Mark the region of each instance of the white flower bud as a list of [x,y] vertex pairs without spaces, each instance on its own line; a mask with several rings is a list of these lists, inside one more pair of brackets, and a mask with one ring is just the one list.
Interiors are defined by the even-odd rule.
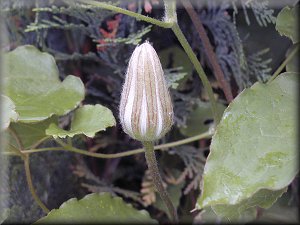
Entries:
[[160,61],[156,52],[149,42],[145,42],[144,44],[136,47],[130,59],[121,96],[119,117],[124,131],[126,133],[134,139],[141,141],[154,141],[164,136],[170,129],[173,123],[173,109],[171,100]]

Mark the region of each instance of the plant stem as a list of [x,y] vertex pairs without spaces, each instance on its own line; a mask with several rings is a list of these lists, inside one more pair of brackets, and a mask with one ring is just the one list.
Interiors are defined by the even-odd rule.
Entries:
[[[95,6],[101,8],[124,14],[155,25],[165,28],[171,28],[190,59],[200,77],[201,80],[208,94],[211,105],[213,115],[215,124],[216,126],[219,122],[221,117],[217,112],[216,102],[215,98],[213,94],[212,88],[205,73],[192,49],[186,39],[182,32],[177,23],[176,10],[176,1],[168,2],[173,0],[164,0],[166,11],[167,20],[171,19],[172,22],[166,22],[155,19],[124,9],[103,2],[99,2],[92,0],[75,0],[78,2]],[[71,0],[66,0],[69,1]]]
[[16,141],[17,144],[19,149],[16,148],[12,145],[10,146],[13,151],[22,158],[22,159],[24,163],[26,179],[28,185],[29,191],[30,189],[31,194],[36,202],[41,208],[45,213],[49,213],[49,209],[45,206],[36,193],[34,188],[32,180],[30,171],[29,158],[29,154],[25,153],[27,152],[22,151],[23,147],[23,146],[19,137],[16,132],[12,129],[9,129],[10,134],[13,136]]
[[[138,13],[133,12],[129,10],[124,9],[116,6],[111,5],[107,3],[94,1],[95,0],[75,0],[78,2],[85,4],[87,4],[101,8],[113,11],[119,13],[127,15],[135,18],[139,20],[142,20],[147,22],[164,28],[168,28],[172,27],[173,23],[171,22],[165,22],[142,15]],[[66,0],[68,1],[72,1],[73,3],[73,0]]]
[[153,183],[159,194],[164,203],[168,209],[173,220],[173,222],[178,223],[178,218],[177,211],[171,201],[168,194],[165,189],[163,185],[161,177],[159,171],[155,155],[155,153],[152,142],[143,142],[143,143],[145,150],[145,156],[147,163],[152,179]]
[[277,77],[287,64],[295,55],[299,49],[299,44],[296,44],[293,49],[289,54],[288,56],[282,63],[274,73],[268,81],[267,83],[270,83],[271,82]]
[[177,23],[176,5],[176,0],[163,0],[165,8],[165,15],[164,20],[167,24],[169,22],[173,23]]
[[19,150],[23,149],[23,146],[21,141],[17,134],[12,128],[8,128],[9,133],[10,133],[15,140],[18,146]]
[[[125,152],[110,154],[97,153],[93,152],[89,152],[85,150],[76,148],[77,147],[70,146],[61,141],[60,139],[54,140],[59,143],[62,147],[53,147],[47,148],[33,149],[21,151],[21,153],[27,154],[43,152],[48,151],[62,151],[64,150],[88,156],[98,158],[118,158],[137,154],[145,152],[146,151],[142,148],[131,150]],[[213,135],[209,132],[206,132],[192,137],[177,141],[164,144],[160,145],[154,146],[154,150],[164,150],[173,147],[186,144],[192,142],[202,139],[207,138],[209,138]]]
[[201,21],[189,0],[181,0],[182,3],[184,7],[188,13],[198,33],[203,44],[204,49],[213,69],[216,78],[225,95],[227,102],[230,103],[233,99],[233,97],[230,86],[226,80],[223,72],[218,62],[217,56],[216,55],[213,50],[213,48],[210,42],[205,30]]
[[34,188],[31,176],[30,169],[29,160],[29,156],[30,155],[26,154],[23,160],[24,162],[26,178],[29,189],[33,197],[36,202],[42,209],[45,213],[49,213],[49,210],[40,199],[36,193],[35,189]]
[[200,63],[197,58],[192,49],[181,30],[178,24],[177,23],[172,26],[172,29],[178,40],[184,49],[189,58],[193,64],[202,82],[204,87],[208,94],[211,105],[212,112],[214,119],[215,124],[216,126],[219,122],[221,118],[222,117],[218,114],[216,101],[213,92],[212,88],[208,79]]

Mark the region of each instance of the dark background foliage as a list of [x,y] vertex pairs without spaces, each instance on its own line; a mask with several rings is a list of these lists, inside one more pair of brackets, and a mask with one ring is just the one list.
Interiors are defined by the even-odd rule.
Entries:
[[[176,140],[185,137],[179,129],[186,126],[187,119],[199,101],[207,101],[199,78],[189,64],[178,65],[178,60],[184,62],[184,57],[175,37],[170,30],[153,26],[124,15],[119,15],[102,9],[81,7],[75,4],[66,5],[61,1],[51,1],[51,5],[45,1],[31,2],[25,0],[1,1],[1,8],[5,16],[4,21],[8,37],[1,45],[7,52],[23,44],[31,44],[52,54],[56,59],[62,80],[68,73],[81,77],[86,89],[86,97],[83,104],[101,104],[111,109],[115,117],[118,118],[118,107],[123,80],[129,58],[136,45],[144,40],[149,40],[153,45],[160,56],[168,77],[184,76],[180,81],[178,87],[171,90],[175,113],[175,125],[170,133],[161,142]],[[199,1],[194,1],[194,6],[207,31],[227,80],[231,85],[235,96],[242,90],[257,81],[265,81],[281,62],[290,43],[287,39],[279,36],[274,28],[274,19],[280,9],[268,6],[265,1],[253,1],[252,5],[239,4],[235,4],[231,1],[209,1],[202,6]],[[153,216],[164,221],[166,216],[159,206],[144,204],[153,194],[153,189],[142,185],[147,179],[145,159],[142,154],[129,157],[107,160],[84,157],[68,153],[49,153],[35,154],[31,159],[33,181],[39,195],[49,208],[57,208],[65,201],[73,197],[82,198],[86,193],[107,191],[121,196],[139,208],[146,207]],[[172,176],[178,178],[177,182],[182,184],[177,191],[177,199],[180,203],[179,213],[189,221],[192,219],[190,212],[194,207],[199,191],[199,185],[204,164],[208,151],[209,141],[201,141],[190,145],[183,146],[158,154],[161,171],[169,189],[177,185]],[[43,213],[34,202],[28,190],[21,161],[16,158],[10,158],[8,178],[9,182],[8,189],[1,191],[10,194],[7,203],[10,210],[9,222],[20,221],[31,222],[41,217]],[[99,133],[94,139],[78,137],[73,141],[76,145],[91,151],[96,148],[105,153],[120,152],[140,147],[140,143],[133,140],[123,133],[118,122],[116,127],[110,128],[105,132]],[[203,49],[201,41],[184,9],[178,1],[178,18],[179,24],[206,71],[218,96],[220,104],[226,104],[223,93],[216,83]],[[119,6],[156,18],[163,18],[162,1],[150,1],[152,9],[147,8],[144,1],[121,1]],[[61,117],[61,124],[68,126],[71,116]],[[292,192],[291,199],[298,202],[297,193]],[[148,190],[142,198],[140,189]],[[55,145],[50,142],[47,146]]]

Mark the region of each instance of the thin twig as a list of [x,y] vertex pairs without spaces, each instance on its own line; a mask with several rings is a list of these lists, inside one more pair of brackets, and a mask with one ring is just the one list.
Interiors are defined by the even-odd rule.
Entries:
[[[213,94],[212,88],[204,71],[202,67],[192,49],[178,25],[176,15],[176,9],[172,3],[169,3],[170,0],[164,0],[165,4],[169,6],[167,12],[167,16],[172,18],[167,18],[170,22],[166,21],[162,21],[149,17],[115,6],[103,2],[99,2],[92,0],[75,0],[78,2],[91,5],[97,7],[105,9],[124,14],[149,23],[165,28],[172,28],[172,30],[176,36],[178,40],[184,49],[195,68],[202,82],[204,87],[208,94],[211,105],[213,115],[215,124],[215,126],[218,124],[221,118],[217,111],[216,100]],[[69,1],[71,0],[66,0]]]
[[40,199],[36,193],[35,189],[34,188],[30,171],[29,159],[29,155],[25,155],[24,162],[26,178],[29,189],[33,197],[36,202],[42,209],[45,213],[49,213],[50,211],[44,204]]
[[[142,148],[131,150],[125,152],[109,154],[91,152],[71,146],[58,139],[55,139],[56,142],[62,146],[63,147],[54,147],[37,149],[33,149],[21,151],[21,153],[27,154],[43,152],[48,151],[68,151],[88,156],[98,158],[118,158],[128,156],[145,152],[144,148]],[[155,146],[154,145],[154,150],[164,150],[173,147],[186,144],[192,142],[199,140],[200,139],[209,138],[213,135],[209,132],[207,132],[188,138],[177,141],[159,145]]]
[[210,83],[200,63],[192,49],[177,23],[175,23],[172,28],[173,31],[186,53],[193,64],[200,78],[207,93],[208,94],[211,105],[212,115],[213,113],[214,122],[215,126],[218,124],[222,116],[218,113],[216,100]]
[[294,48],[289,54],[287,57],[278,68],[271,77],[268,81],[267,83],[269,83],[275,79],[280,73],[288,63],[295,55],[299,49],[299,44],[296,44],[294,47]]
[[155,153],[152,142],[143,142],[143,143],[145,150],[145,156],[147,163],[151,176],[153,183],[159,194],[164,203],[169,211],[171,216],[172,216],[173,222],[178,223],[178,218],[177,211],[164,187],[163,184],[159,171],[156,159]]
[[[172,27],[173,23],[171,22],[165,22],[149,17],[142,15],[138,13],[133,12],[129,10],[124,9],[104,2],[99,2],[92,0],[76,0],[76,2],[81,2],[79,3],[87,4],[101,8],[124,14],[135,18],[139,20],[142,20],[152,24],[157,25],[161,27],[168,28]],[[71,1],[69,0],[68,0],[66,1]],[[72,0],[73,3],[74,0]]]
[[225,78],[224,74],[218,62],[218,60],[208,37],[201,21],[189,0],[181,0],[181,1],[183,5],[190,17],[198,33],[203,44],[204,49],[213,69],[216,78],[225,95],[227,102],[230,103],[233,99],[231,88],[229,84]]

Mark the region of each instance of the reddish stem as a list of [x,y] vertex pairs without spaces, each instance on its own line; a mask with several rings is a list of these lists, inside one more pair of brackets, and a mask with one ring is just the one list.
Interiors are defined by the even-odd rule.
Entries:
[[189,0],[181,0],[181,1],[183,5],[190,17],[199,35],[204,47],[204,49],[209,60],[211,64],[216,78],[225,95],[226,99],[228,103],[232,101],[233,97],[230,86],[226,80],[221,68],[218,62],[216,55],[213,50],[213,48],[210,42],[202,23],[199,18],[197,14]]

